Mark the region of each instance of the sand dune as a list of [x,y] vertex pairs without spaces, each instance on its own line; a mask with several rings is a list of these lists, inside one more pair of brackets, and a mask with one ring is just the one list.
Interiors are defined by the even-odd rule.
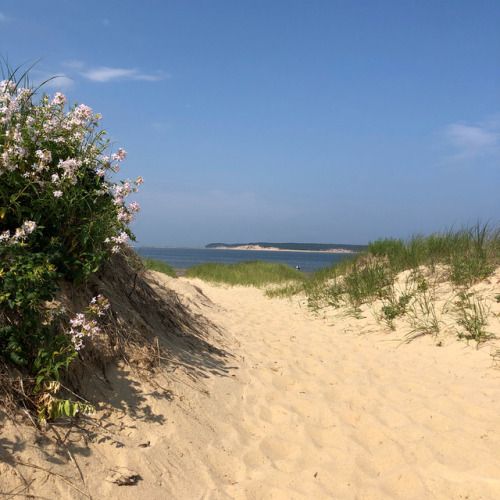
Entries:
[[[202,314],[219,327],[210,340],[226,353],[215,362],[209,359],[194,371],[180,363],[146,382],[123,365],[106,373],[113,390],[100,395],[109,401],[108,409],[102,409],[83,430],[73,429],[65,439],[66,455],[52,443],[3,419],[2,446],[23,460],[65,476],[79,491],[54,475],[27,467],[0,464],[1,493],[27,491],[19,475],[32,482],[28,493],[45,497],[85,498],[212,499],[321,499],[448,498],[489,499],[500,498],[500,440],[497,430],[500,420],[500,371],[492,365],[489,345],[477,350],[451,338],[439,348],[431,337],[421,337],[408,344],[400,343],[401,332],[384,329],[367,309],[362,320],[344,315],[313,316],[302,300],[267,299],[258,289],[214,287],[198,280],[173,279],[154,273],[155,279],[174,290],[193,314]],[[132,476],[132,485],[118,486],[112,473]]]

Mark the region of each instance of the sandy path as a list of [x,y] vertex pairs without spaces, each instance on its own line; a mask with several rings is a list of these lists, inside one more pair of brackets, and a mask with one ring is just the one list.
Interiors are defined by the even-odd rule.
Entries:
[[[492,368],[488,353],[471,349],[458,342],[439,349],[427,338],[403,346],[397,343],[374,322],[347,318],[334,322],[314,317],[296,301],[269,300],[258,290],[250,288],[218,288],[193,280],[218,307],[207,309],[206,314],[232,334],[239,346],[236,380],[214,378],[211,382],[212,404],[220,408],[220,418],[198,477],[211,478],[208,485],[199,480],[196,494],[208,498],[296,499],[301,498],[452,498],[487,499],[500,498],[500,438],[497,431],[500,420],[500,372]],[[182,483],[178,492],[182,499]]]
[[[195,314],[203,314],[222,329],[210,335],[216,344],[218,337],[230,354],[221,360],[193,349],[193,362],[171,361],[165,374],[157,373],[149,381],[130,372],[124,365],[106,370],[107,383],[97,388],[96,400],[106,403],[81,432],[76,428],[54,427],[65,443],[61,447],[27,427],[15,427],[0,414],[0,445],[8,456],[54,471],[69,480],[74,486],[43,470],[0,462],[0,492],[20,497],[27,492],[36,498],[177,499],[429,499],[500,499],[500,370],[493,367],[487,346],[478,351],[454,340],[439,349],[428,336],[408,344],[394,342],[395,333],[387,333],[369,315],[364,319],[314,317],[300,300],[268,299],[257,289],[214,287],[198,280],[172,279],[155,275],[165,286],[175,289],[186,306]],[[110,479],[118,466],[136,473],[139,479],[131,486],[119,486]]]

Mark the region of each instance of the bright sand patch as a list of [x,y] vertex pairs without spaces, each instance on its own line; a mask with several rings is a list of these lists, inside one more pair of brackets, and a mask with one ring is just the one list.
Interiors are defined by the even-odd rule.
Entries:
[[[69,454],[24,429],[17,431],[4,418],[1,445],[21,459],[67,476],[81,491],[95,498],[194,499],[307,499],[450,498],[489,499],[500,498],[500,371],[493,367],[488,345],[479,350],[451,339],[438,348],[431,337],[421,337],[406,345],[396,340],[402,333],[385,330],[367,310],[363,320],[347,316],[314,317],[301,300],[268,299],[258,289],[214,287],[198,280],[172,279],[155,274],[158,280],[177,291],[182,301],[196,314],[203,314],[221,328],[214,336],[230,353],[221,364],[200,360],[195,371],[179,362],[169,368],[169,372],[147,383],[132,375],[124,366],[106,373],[113,390],[100,394],[110,402],[110,411],[100,411],[86,433],[74,431],[65,440]],[[83,494],[53,476],[43,483],[46,473],[18,466],[15,474],[11,465],[0,464],[0,493],[23,491],[19,473],[36,479],[28,493],[55,498],[86,498]],[[112,468],[125,467],[141,476],[134,486],[119,486],[109,480]]]

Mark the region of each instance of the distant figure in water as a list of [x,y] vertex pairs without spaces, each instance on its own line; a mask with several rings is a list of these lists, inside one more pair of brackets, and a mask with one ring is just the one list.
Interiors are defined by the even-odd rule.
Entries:
[[296,270],[300,270],[300,266],[296,266]]

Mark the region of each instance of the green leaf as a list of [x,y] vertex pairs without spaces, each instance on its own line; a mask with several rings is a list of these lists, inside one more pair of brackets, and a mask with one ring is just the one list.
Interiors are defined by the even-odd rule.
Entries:
[[72,405],[69,399],[64,402],[64,415],[69,416],[71,416],[72,412]]
[[38,418],[40,422],[41,422],[46,419],[46,415],[47,409],[45,405],[44,404],[40,410],[39,409]]

